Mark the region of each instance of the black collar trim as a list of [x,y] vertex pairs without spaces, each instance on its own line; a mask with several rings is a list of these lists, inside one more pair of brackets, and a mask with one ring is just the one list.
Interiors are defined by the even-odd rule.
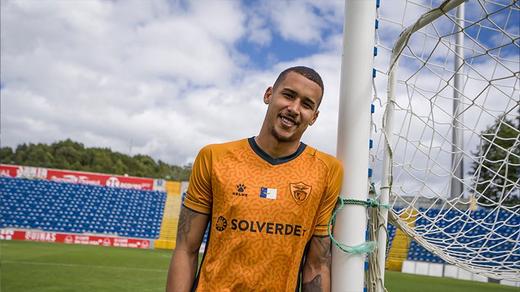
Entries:
[[301,142],[297,150],[292,154],[288,156],[278,158],[274,158],[272,157],[259,147],[254,138],[255,137],[248,138],[248,140],[249,144],[253,150],[258,156],[272,165],[277,165],[288,162],[298,157],[305,149],[307,145],[305,143]]

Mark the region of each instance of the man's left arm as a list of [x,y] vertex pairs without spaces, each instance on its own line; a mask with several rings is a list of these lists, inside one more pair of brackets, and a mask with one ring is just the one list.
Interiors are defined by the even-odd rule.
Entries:
[[327,236],[312,236],[303,269],[302,282],[302,292],[326,291],[330,291],[331,281],[330,273],[331,267],[331,239]]
[[322,201],[318,209],[316,225],[308,249],[303,269],[302,282],[302,292],[313,291],[324,291],[329,292],[331,289],[331,240],[328,234],[328,226],[340,192],[343,175],[343,169],[341,164],[338,160],[332,159],[328,159],[329,171],[327,178],[327,187]]

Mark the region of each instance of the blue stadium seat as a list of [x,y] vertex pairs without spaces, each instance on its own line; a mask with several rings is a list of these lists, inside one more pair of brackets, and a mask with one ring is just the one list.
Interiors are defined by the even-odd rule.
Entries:
[[122,189],[39,180],[33,180],[17,178],[0,177],[0,228],[12,227],[16,228],[39,229],[50,231],[72,232],[79,233],[96,233],[154,239],[158,238],[166,197],[165,192]]
[[[422,215],[417,219],[415,229],[420,233],[424,233],[424,237],[429,241],[433,241],[440,245],[444,245],[451,251],[464,256],[475,252],[470,249],[479,249],[481,257],[479,264],[492,266],[500,259],[505,259],[513,265],[520,268],[519,258],[520,244],[518,240],[520,231],[518,224],[520,220],[520,213],[504,209],[499,210],[491,209],[481,209],[474,211],[453,209],[448,211],[432,209],[428,210],[420,209]],[[427,250],[412,239],[407,259],[415,261],[422,261],[436,263],[445,263],[442,259]],[[497,261],[485,260],[492,258],[498,259]],[[458,245],[450,245],[455,240]]]

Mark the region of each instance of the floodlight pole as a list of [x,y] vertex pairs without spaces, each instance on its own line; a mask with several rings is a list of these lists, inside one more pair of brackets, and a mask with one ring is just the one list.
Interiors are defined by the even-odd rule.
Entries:
[[464,26],[464,16],[465,12],[464,7],[464,2],[457,7],[457,21],[458,31],[456,35],[456,42],[454,60],[454,70],[455,74],[454,78],[453,107],[452,111],[453,115],[452,128],[452,157],[451,155],[452,167],[451,192],[450,194],[452,198],[460,196],[464,190],[463,179],[464,175],[463,160],[463,131],[462,127],[463,119],[461,104],[461,99],[463,96],[463,77],[462,73],[463,69],[464,53],[464,33],[461,31]]
[[[341,74],[337,156],[342,161],[344,168],[344,174],[341,197],[345,198],[365,201],[368,197],[368,183],[370,120],[370,107],[372,92],[372,77],[376,8],[376,0],[346,0]],[[333,245],[332,254],[332,291],[340,292],[362,292],[364,288],[365,263],[366,255],[359,255],[347,254]],[[367,210],[365,206],[355,205],[347,205],[342,211],[338,212],[334,229],[334,235],[336,240],[348,246],[362,245],[366,240],[367,216]]]

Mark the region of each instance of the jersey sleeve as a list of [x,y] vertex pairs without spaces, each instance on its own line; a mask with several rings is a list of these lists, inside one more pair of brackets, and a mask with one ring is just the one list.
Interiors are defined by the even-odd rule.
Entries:
[[212,206],[212,201],[213,197],[211,185],[211,175],[212,155],[210,147],[206,145],[198,154],[193,165],[187,192],[184,201],[184,206],[194,211],[205,214],[210,214]]
[[343,177],[343,170],[342,166],[338,161],[334,161],[331,167],[328,177],[328,184],[325,195],[322,201],[318,210],[318,217],[316,225],[314,231],[313,236],[328,236],[328,227],[332,213],[332,212],[335,207],[339,194],[341,190],[341,186]]

